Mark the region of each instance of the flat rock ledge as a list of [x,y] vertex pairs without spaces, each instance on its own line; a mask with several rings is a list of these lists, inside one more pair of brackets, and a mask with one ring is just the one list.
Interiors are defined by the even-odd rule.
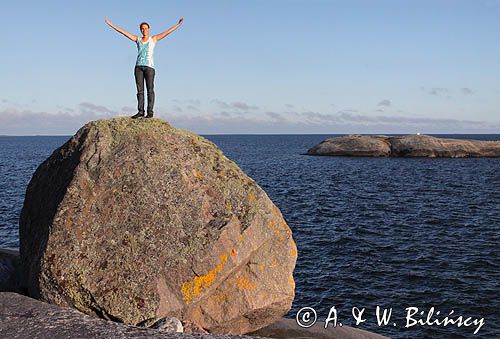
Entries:
[[12,292],[0,292],[0,338],[7,338],[123,338],[218,338],[222,339],[229,338],[252,338],[247,336],[238,336],[203,334],[192,335],[183,333],[171,333],[153,329],[138,327],[91,317],[73,309],[60,307],[55,305],[46,303]]
[[293,319],[281,319],[271,325],[246,336],[240,336],[205,334],[191,334],[166,332],[155,329],[138,327],[91,317],[76,310],[42,302],[16,293],[8,292],[0,292],[0,338],[7,338],[138,338],[212,338],[216,339],[237,338],[274,338],[278,339],[299,338],[325,338],[348,339],[382,339],[386,337],[366,331],[346,326],[342,327],[323,329],[324,324],[318,323],[311,328],[299,328]]
[[500,141],[487,141],[439,138],[426,135],[415,134],[417,135],[395,136],[390,136],[376,135],[372,136],[364,135],[351,135],[326,139],[317,145],[307,151],[306,155],[341,156],[387,157],[428,157],[432,158],[443,157],[453,158],[476,157],[500,157]]
[[277,339],[300,338],[331,339],[383,339],[388,337],[383,336],[367,331],[347,326],[337,327],[333,328],[333,327],[324,328],[324,322],[318,322],[313,326],[309,328],[303,328],[297,325],[295,319],[289,319],[283,318],[264,328],[248,334],[251,335]]

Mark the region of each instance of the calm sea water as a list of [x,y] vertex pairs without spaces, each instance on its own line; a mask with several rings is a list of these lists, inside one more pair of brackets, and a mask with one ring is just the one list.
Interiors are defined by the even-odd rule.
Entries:
[[[485,323],[475,337],[500,338],[500,159],[415,159],[393,158],[315,157],[301,155],[329,135],[227,135],[206,137],[216,144],[267,192],[270,197],[281,210],[292,230],[299,249],[299,255],[295,273],[296,297],[289,317],[294,317],[302,307],[314,307],[320,320],[325,320],[331,307],[336,306],[338,321],[353,326],[352,307],[365,308],[363,317],[367,320],[357,327],[398,338],[471,338],[477,326],[434,326],[416,325],[405,329],[406,307],[418,307],[424,320],[432,306],[441,313],[435,319],[442,319],[452,311],[451,318],[463,317],[484,318]],[[0,247],[18,247],[18,221],[26,187],[37,166],[69,137],[0,137]],[[376,306],[392,310],[391,322],[386,326],[378,327],[375,315]],[[499,140],[500,135],[448,135],[447,137]]]

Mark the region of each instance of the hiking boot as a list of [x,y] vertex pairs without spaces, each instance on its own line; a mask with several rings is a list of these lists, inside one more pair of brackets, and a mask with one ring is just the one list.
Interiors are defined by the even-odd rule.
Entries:
[[153,117],[153,113],[149,113],[144,117],[148,118],[152,118]]
[[145,116],[144,115],[143,113],[138,112],[138,113],[132,116],[131,118],[134,119],[141,117]]

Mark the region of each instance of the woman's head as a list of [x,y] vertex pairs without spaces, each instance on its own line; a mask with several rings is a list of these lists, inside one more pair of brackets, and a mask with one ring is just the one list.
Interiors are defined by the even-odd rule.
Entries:
[[140,30],[141,32],[144,36],[148,35],[145,33],[149,33],[149,29],[150,27],[148,23],[146,22],[142,22],[140,25]]

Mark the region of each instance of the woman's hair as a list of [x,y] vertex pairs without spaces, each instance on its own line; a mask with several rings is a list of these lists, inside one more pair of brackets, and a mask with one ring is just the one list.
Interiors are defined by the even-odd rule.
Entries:
[[150,25],[146,22],[142,22],[139,26],[139,28],[142,28],[142,25],[147,25],[149,29],[150,27]]

